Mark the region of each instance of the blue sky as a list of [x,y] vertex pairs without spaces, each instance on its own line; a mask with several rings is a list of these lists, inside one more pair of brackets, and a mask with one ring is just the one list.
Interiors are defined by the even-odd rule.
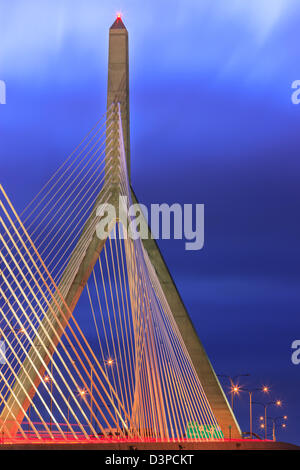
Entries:
[[[226,0],[139,1],[17,0],[10,2],[0,0],[0,79],[5,80],[7,88],[7,104],[0,107],[0,151],[1,181],[16,207],[20,211],[104,112],[106,98],[108,28],[114,20],[116,12],[121,11],[130,36],[130,87],[132,183],[141,202],[148,204],[154,202],[205,203],[205,247],[197,253],[184,251],[184,241],[162,241],[160,246],[197,329],[217,372],[223,374],[251,373],[248,385],[271,384],[274,398],[280,397],[286,404],[284,411],[289,417],[289,429],[278,437],[300,444],[299,423],[300,368],[291,364],[291,342],[300,337],[299,306],[299,234],[300,107],[291,103],[291,83],[300,77],[299,21],[300,9],[297,0]],[[247,399],[243,394],[237,404],[237,415],[244,430],[249,429]],[[279,415],[275,409],[269,415]]]

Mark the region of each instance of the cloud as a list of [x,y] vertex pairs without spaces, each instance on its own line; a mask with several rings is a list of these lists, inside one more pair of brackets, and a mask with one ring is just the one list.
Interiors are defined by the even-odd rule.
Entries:
[[[132,48],[142,55],[144,46],[141,40],[146,35],[152,44],[161,43],[160,59],[174,62],[184,60],[192,62],[195,57],[201,57],[207,61],[215,56],[220,49],[224,52],[224,61],[235,62],[247,55],[253,47],[261,47],[274,30],[282,24],[287,16],[293,14],[297,0],[217,0],[213,2],[209,0],[188,0],[177,2],[169,0],[162,2],[157,0],[143,4],[138,0],[101,2],[94,0],[84,2],[77,0],[18,0],[11,2],[0,1],[1,8],[0,29],[1,48],[0,57],[0,65],[23,70],[34,64],[42,64],[48,60],[48,54],[55,54],[59,52],[67,38],[71,38],[75,43],[74,47],[86,47],[90,50],[105,51],[108,25],[112,22],[117,11],[123,11],[126,23],[135,34],[135,39]],[[191,43],[198,40],[198,46],[192,50]],[[173,42],[168,41],[171,32],[173,36]]]

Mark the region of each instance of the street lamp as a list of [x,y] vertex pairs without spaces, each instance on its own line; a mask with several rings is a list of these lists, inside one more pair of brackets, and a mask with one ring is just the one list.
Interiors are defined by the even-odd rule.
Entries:
[[91,406],[90,415],[90,421],[92,427],[93,417],[93,365],[91,365],[90,380],[90,408]]
[[241,387],[237,385],[232,385],[231,390],[231,407],[233,411],[234,405],[234,395],[239,395],[240,391],[241,391]]
[[[285,416],[280,416],[273,418],[274,417],[266,418],[272,421],[272,433],[273,441],[276,441],[276,434],[275,436],[276,425],[278,425],[278,421],[280,421],[284,420],[285,422],[287,419],[287,415],[283,415]],[[283,423],[281,422],[281,426],[282,428],[286,428],[286,424],[284,421]]]
[[[264,422],[265,436],[265,440],[267,440],[267,407],[271,405],[282,406],[282,404],[281,400],[279,400],[275,401],[269,402],[265,404],[260,402],[253,402],[253,404],[255,404],[263,406],[265,411],[264,412]],[[262,418],[261,416],[260,420]]]
[[259,391],[265,393],[269,393],[269,387],[268,387],[265,385],[260,388],[248,389],[243,389],[243,390],[248,392],[249,394],[249,399],[250,417],[250,435],[252,438],[252,396],[254,392]]
[[83,398],[84,400],[84,398],[88,393],[88,391],[84,388],[79,388],[77,389],[79,397]]
[[218,377],[228,378],[230,382],[231,388],[230,387],[231,399],[231,407],[233,411],[234,399],[234,395],[238,395],[241,390],[241,388],[236,382],[237,379],[241,377],[248,377],[251,375],[249,374],[240,374],[233,376],[219,374]]
[[45,375],[44,377],[44,381],[47,385],[50,384],[50,424],[49,429],[50,427],[50,433],[52,430],[52,418],[53,400],[53,361],[51,357],[50,368],[50,377],[49,375]]

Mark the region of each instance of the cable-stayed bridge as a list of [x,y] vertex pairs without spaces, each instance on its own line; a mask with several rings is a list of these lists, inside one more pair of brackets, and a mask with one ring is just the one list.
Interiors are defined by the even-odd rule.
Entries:
[[[129,231],[136,228],[134,219],[128,213],[129,206],[137,202],[131,187],[130,174],[128,36],[122,20],[118,18],[110,29],[107,104],[107,111],[21,214],[17,214],[3,187],[0,196],[1,225],[0,338],[4,352],[0,373],[0,437],[7,442],[44,442],[173,441],[218,441],[241,436],[239,427],[184,306],[174,283],[154,240],[127,236]],[[109,207],[115,208],[114,217],[108,217]],[[120,200],[125,204],[121,215]]]

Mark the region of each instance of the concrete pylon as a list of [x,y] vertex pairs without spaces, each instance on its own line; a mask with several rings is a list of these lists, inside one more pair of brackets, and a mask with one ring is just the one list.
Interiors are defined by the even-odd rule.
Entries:
[[111,27],[109,31],[109,45],[108,68],[107,101],[107,110],[114,103],[120,102],[123,128],[123,135],[129,181],[130,181],[130,143],[129,120],[129,66],[128,43],[128,32],[119,14],[116,20]]

